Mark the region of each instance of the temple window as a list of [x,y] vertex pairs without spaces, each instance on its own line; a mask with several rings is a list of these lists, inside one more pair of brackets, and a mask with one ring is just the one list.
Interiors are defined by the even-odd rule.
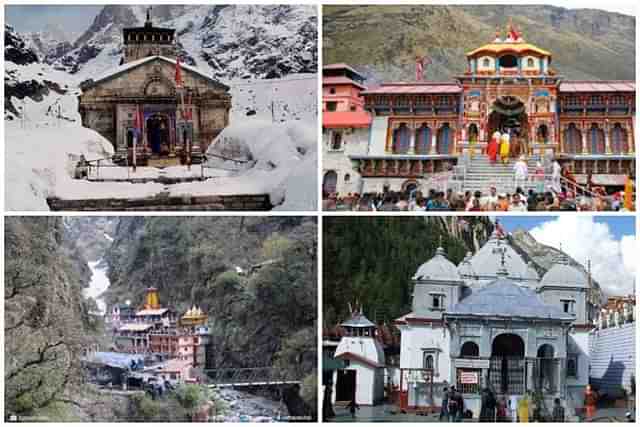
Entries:
[[605,154],[605,138],[604,131],[598,127],[597,123],[592,123],[589,133],[590,142],[591,148],[591,154]]
[[491,64],[489,58],[484,58],[483,63],[482,63],[484,68],[489,68]]
[[611,131],[611,148],[612,152],[617,154],[624,153],[628,152],[628,148],[627,133],[620,123],[616,123]]
[[479,349],[478,345],[474,342],[470,341],[467,341],[462,345],[460,353],[460,357],[464,358],[473,357],[479,357]]
[[562,305],[564,314],[565,313],[572,314],[575,314],[575,301],[573,300],[561,300]]
[[570,123],[567,129],[565,130],[564,135],[565,149],[567,153],[582,153],[582,135],[580,130],[576,127],[575,123]]
[[326,105],[327,111],[328,111],[332,112],[337,110],[337,102],[333,101],[329,102],[327,102]]
[[535,66],[533,58],[528,58],[527,61],[527,67],[531,68]]
[[517,66],[518,64],[518,59],[513,55],[505,55],[501,57],[500,56],[499,62],[500,66],[506,68],[513,68]]
[[619,95],[614,95],[611,99],[611,103],[612,105],[621,106],[625,105],[625,101],[623,96]]
[[399,127],[393,131],[393,145],[393,154],[403,154],[408,152],[410,144],[410,131],[406,123],[401,123]]
[[331,143],[331,149],[334,150],[341,150],[342,148],[342,133],[338,131],[334,131],[332,134]]
[[576,96],[570,96],[565,98],[565,104],[569,106],[577,106],[581,105],[579,98]]
[[445,310],[445,295],[443,294],[431,294],[431,309],[434,310],[441,311]]
[[603,101],[602,96],[598,95],[594,95],[590,96],[588,104],[593,106],[596,105],[603,105]]
[[438,131],[437,136],[436,146],[436,150],[437,154],[451,154],[453,147],[453,132],[448,123],[444,123]]
[[415,150],[416,154],[428,154],[430,150],[431,140],[431,130],[425,123],[421,127],[416,130],[415,141]]
[[424,359],[424,369],[430,370],[434,370],[434,366],[435,366],[434,362],[434,358],[432,354],[425,354]]
[[350,182],[350,174],[345,174],[344,178],[344,182],[346,183]]
[[330,87],[329,89],[329,93],[331,94],[335,94],[336,92],[336,91],[335,87]]

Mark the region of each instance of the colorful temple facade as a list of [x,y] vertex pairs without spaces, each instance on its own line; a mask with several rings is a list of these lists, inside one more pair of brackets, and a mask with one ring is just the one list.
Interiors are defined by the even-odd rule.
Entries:
[[[335,64],[330,70],[324,69],[323,112],[329,119],[323,119],[324,151],[324,192],[340,194],[378,192],[388,189],[401,192],[411,186],[427,191],[434,174],[449,170],[455,165],[467,165],[474,157],[483,153],[494,130],[509,132],[520,148],[520,153],[541,160],[548,169],[553,159],[570,166],[579,183],[586,183],[588,175],[592,175],[592,183],[610,188],[623,186],[627,175],[635,173],[635,81],[567,81],[551,67],[552,53],[524,41],[519,33],[510,26],[504,40],[499,30],[492,42],[467,53],[467,70],[450,81],[440,82],[425,81],[386,83],[374,88],[363,89],[361,76],[345,64]],[[364,110],[371,114],[370,124],[341,114],[338,121],[332,109],[335,98],[347,90],[338,91],[338,87],[349,88],[349,94],[343,97],[359,112],[359,102],[351,100],[356,92],[364,99]],[[340,66],[343,72],[340,82],[330,73]],[[338,161],[335,154],[338,150],[348,161]],[[326,93],[335,87],[335,93]]]
[[195,305],[179,318],[175,310],[160,305],[157,288],[148,288],[146,292],[145,301],[141,308],[132,313],[128,309],[125,315],[120,315],[124,311],[118,306],[114,306],[112,317],[112,324],[114,331],[115,350],[119,352],[139,354],[152,354],[189,363],[193,367],[200,366],[205,367],[207,348],[210,344],[210,332],[207,326],[208,315]]

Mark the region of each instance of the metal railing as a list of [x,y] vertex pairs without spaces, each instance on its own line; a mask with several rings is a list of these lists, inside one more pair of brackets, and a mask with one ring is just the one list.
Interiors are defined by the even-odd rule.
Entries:
[[274,367],[260,367],[256,368],[230,368],[208,369],[203,370],[209,378],[211,383],[218,385],[257,385],[272,384],[295,383],[300,382],[300,376],[295,374],[288,370]]

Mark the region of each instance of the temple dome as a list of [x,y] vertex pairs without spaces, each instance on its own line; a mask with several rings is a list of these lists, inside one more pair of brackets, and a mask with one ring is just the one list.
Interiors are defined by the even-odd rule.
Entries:
[[458,273],[462,276],[472,277],[476,275],[472,265],[470,261],[472,257],[472,253],[468,251],[465,257],[458,267]]
[[[475,275],[482,279],[495,278],[498,272],[504,268],[509,278],[516,279],[522,279],[527,269],[527,264],[514,248],[509,244],[507,240],[501,237],[498,233],[494,232],[488,241],[473,255],[469,261]],[[504,267],[502,265],[502,251],[504,251]]]
[[546,57],[551,57],[551,53],[532,44],[521,42],[515,42],[511,43],[503,42],[497,43],[496,42],[487,44],[467,53],[467,57],[473,57],[479,54],[484,53],[495,55],[500,55],[504,53],[514,53],[520,55],[526,53],[532,53]]
[[558,263],[553,265],[551,269],[547,271],[540,282],[540,286],[555,286],[588,287],[588,280],[584,273],[567,263]]
[[436,251],[436,253],[433,258],[421,265],[413,277],[414,280],[427,280],[458,281],[460,280],[460,275],[455,264],[448,260],[446,256],[443,248],[439,247]]

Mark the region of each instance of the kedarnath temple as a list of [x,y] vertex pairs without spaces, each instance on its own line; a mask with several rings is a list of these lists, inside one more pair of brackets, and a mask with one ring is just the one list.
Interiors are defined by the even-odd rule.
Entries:
[[219,82],[202,70],[183,64],[177,64],[177,42],[174,29],[154,27],[148,11],[146,22],[143,27],[123,28],[123,43],[124,57],[121,65],[102,76],[82,82],[82,93],[79,97],[79,110],[82,120],[82,125],[95,130],[113,143],[115,150],[114,160],[121,164],[132,164],[134,145],[136,152],[136,164],[159,166],[186,163],[199,163],[209,144],[229,123],[229,110],[231,106],[229,87]]
[[470,168],[475,160],[483,158],[488,142],[495,131],[508,132],[519,149],[519,154],[541,162],[549,174],[554,159],[571,169],[578,183],[585,185],[590,176],[591,183],[610,189],[621,189],[627,176],[635,171],[635,83],[631,81],[569,81],[552,68],[552,53],[525,41],[520,33],[510,23],[505,36],[498,29],[493,41],[467,53],[467,71],[446,82],[421,81],[389,83],[366,89],[362,75],[346,64],[333,64],[323,67],[323,78],[324,194],[372,193],[386,190],[405,191],[415,188],[425,191],[432,187],[434,176],[458,166]]

